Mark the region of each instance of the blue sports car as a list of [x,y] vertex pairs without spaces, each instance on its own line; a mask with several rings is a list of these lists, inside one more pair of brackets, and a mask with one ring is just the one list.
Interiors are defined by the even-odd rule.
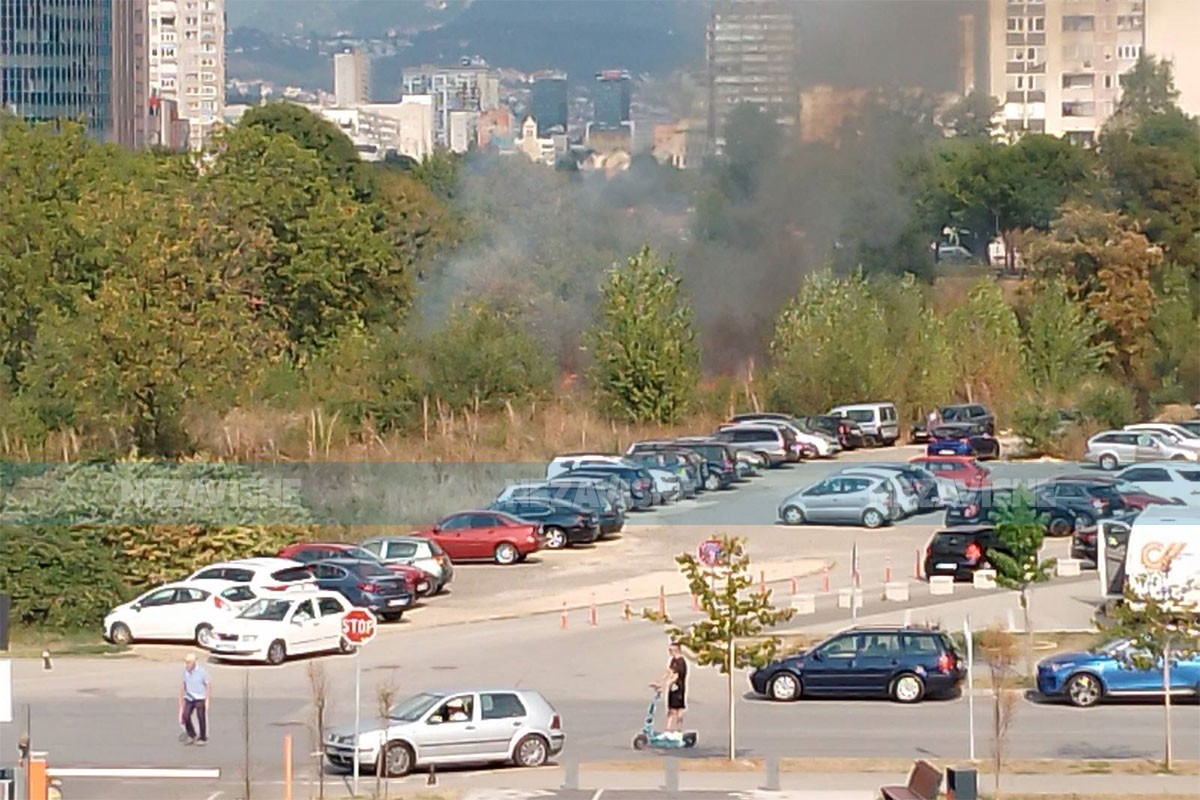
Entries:
[[[1077,707],[1092,707],[1106,697],[1153,697],[1163,695],[1163,678],[1161,668],[1141,669],[1135,665],[1136,650],[1129,640],[1119,639],[1087,652],[1062,653],[1043,660],[1038,665],[1037,686],[1039,693],[1048,698],[1064,698]],[[1189,658],[1172,658],[1170,676],[1172,695],[1200,696],[1200,654]]]
[[997,459],[1000,454],[1000,446],[998,440],[988,433],[984,426],[971,423],[947,423],[933,428],[930,432],[926,452],[927,456],[973,456],[981,460]]

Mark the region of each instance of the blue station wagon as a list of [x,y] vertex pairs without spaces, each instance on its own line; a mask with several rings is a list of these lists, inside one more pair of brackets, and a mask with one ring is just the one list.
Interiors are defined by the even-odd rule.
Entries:
[[[1078,707],[1092,707],[1107,697],[1161,697],[1163,693],[1163,678],[1161,666],[1141,670],[1136,664],[1137,649],[1129,640],[1119,639],[1089,651],[1057,654],[1041,661],[1038,666],[1037,685],[1039,693],[1048,698],[1063,699]],[[1170,671],[1171,695],[1200,696],[1200,655],[1189,658],[1172,658]]]

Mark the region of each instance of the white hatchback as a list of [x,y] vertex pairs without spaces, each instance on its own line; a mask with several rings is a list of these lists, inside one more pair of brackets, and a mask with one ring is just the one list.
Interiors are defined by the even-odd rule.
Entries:
[[308,565],[295,560],[273,557],[260,557],[234,560],[213,564],[197,571],[185,580],[190,581],[245,584],[257,590],[275,592],[293,590],[315,590],[318,585]]
[[293,591],[285,593],[273,593],[262,597],[236,616],[226,620],[215,628],[208,650],[219,660],[263,662],[277,666],[291,656],[334,651],[353,652],[355,647],[342,636],[342,619],[350,607],[342,594],[326,591]]
[[104,636],[115,644],[126,644],[136,641],[194,641],[204,648],[210,644],[213,628],[231,618],[257,596],[249,586],[236,584],[218,585],[178,582],[164,585],[147,592],[134,600],[112,609],[104,619]]

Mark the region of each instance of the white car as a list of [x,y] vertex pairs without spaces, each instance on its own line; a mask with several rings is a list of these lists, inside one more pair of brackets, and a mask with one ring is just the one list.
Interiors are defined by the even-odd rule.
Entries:
[[1124,426],[1126,431],[1145,432],[1158,435],[1176,447],[1197,452],[1200,452],[1200,437],[1183,427],[1167,423],[1144,423]]
[[275,666],[292,656],[335,651],[350,653],[356,648],[342,636],[342,619],[351,606],[340,593],[325,591],[289,591],[270,594],[260,598],[235,617],[228,618],[214,629],[208,650],[220,660],[264,662]]
[[655,491],[661,497],[664,504],[678,500],[682,495],[682,487],[679,477],[668,470],[655,467],[645,466],[655,483]]
[[213,628],[231,618],[256,597],[254,591],[244,584],[218,585],[175,582],[150,590],[132,601],[116,607],[107,614],[103,622],[104,637],[116,644],[126,644],[136,641],[193,641],[201,647],[210,645]]
[[317,583],[307,564],[289,559],[269,557],[234,560],[215,564],[202,568],[188,577],[187,581],[209,581],[227,584],[246,584],[256,590],[274,592],[293,590],[311,590],[317,588]]
[[1127,481],[1148,493],[1169,500],[1175,500],[1190,506],[1200,506],[1200,467],[1175,461],[1165,462],[1142,463],[1130,466],[1115,475],[1117,479]]
[[1173,460],[1200,461],[1200,450],[1190,445],[1182,443],[1174,436],[1168,433],[1149,430],[1139,430],[1134,433],[1147,435],[1153,439],[1159,446],[1160,451],[1165,459]]
[[[573,470],[589,466],[614,464],[619,465],[627,465],[631,464],[623,457],[618,455],[598,453],[576,453],[565,455],[557,456],[548,463],[546,473],[546,479],[553,479]],[[639,464],[635,466],[643,466]]]
[[839,443],[831,437],[818,431],[805,430],[787,421],[770,418],[766,418],[753,421],[757,424],[766,424],[786,429],[790,431],[798,442],[811,446],[821,458],[828,458],[834,456],[842,449]]

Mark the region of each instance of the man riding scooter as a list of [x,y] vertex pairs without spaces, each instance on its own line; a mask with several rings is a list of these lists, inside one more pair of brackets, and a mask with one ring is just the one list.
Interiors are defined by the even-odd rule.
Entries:
[[683,715],[686,708],[686,686],[688,667],[679,644],[673,642],[668,646],[669,662],[666,670],[657,682],[650,684],[658,692],[667,691],[667,709],[666,728],[662,736],[682,740],[683,722]]

